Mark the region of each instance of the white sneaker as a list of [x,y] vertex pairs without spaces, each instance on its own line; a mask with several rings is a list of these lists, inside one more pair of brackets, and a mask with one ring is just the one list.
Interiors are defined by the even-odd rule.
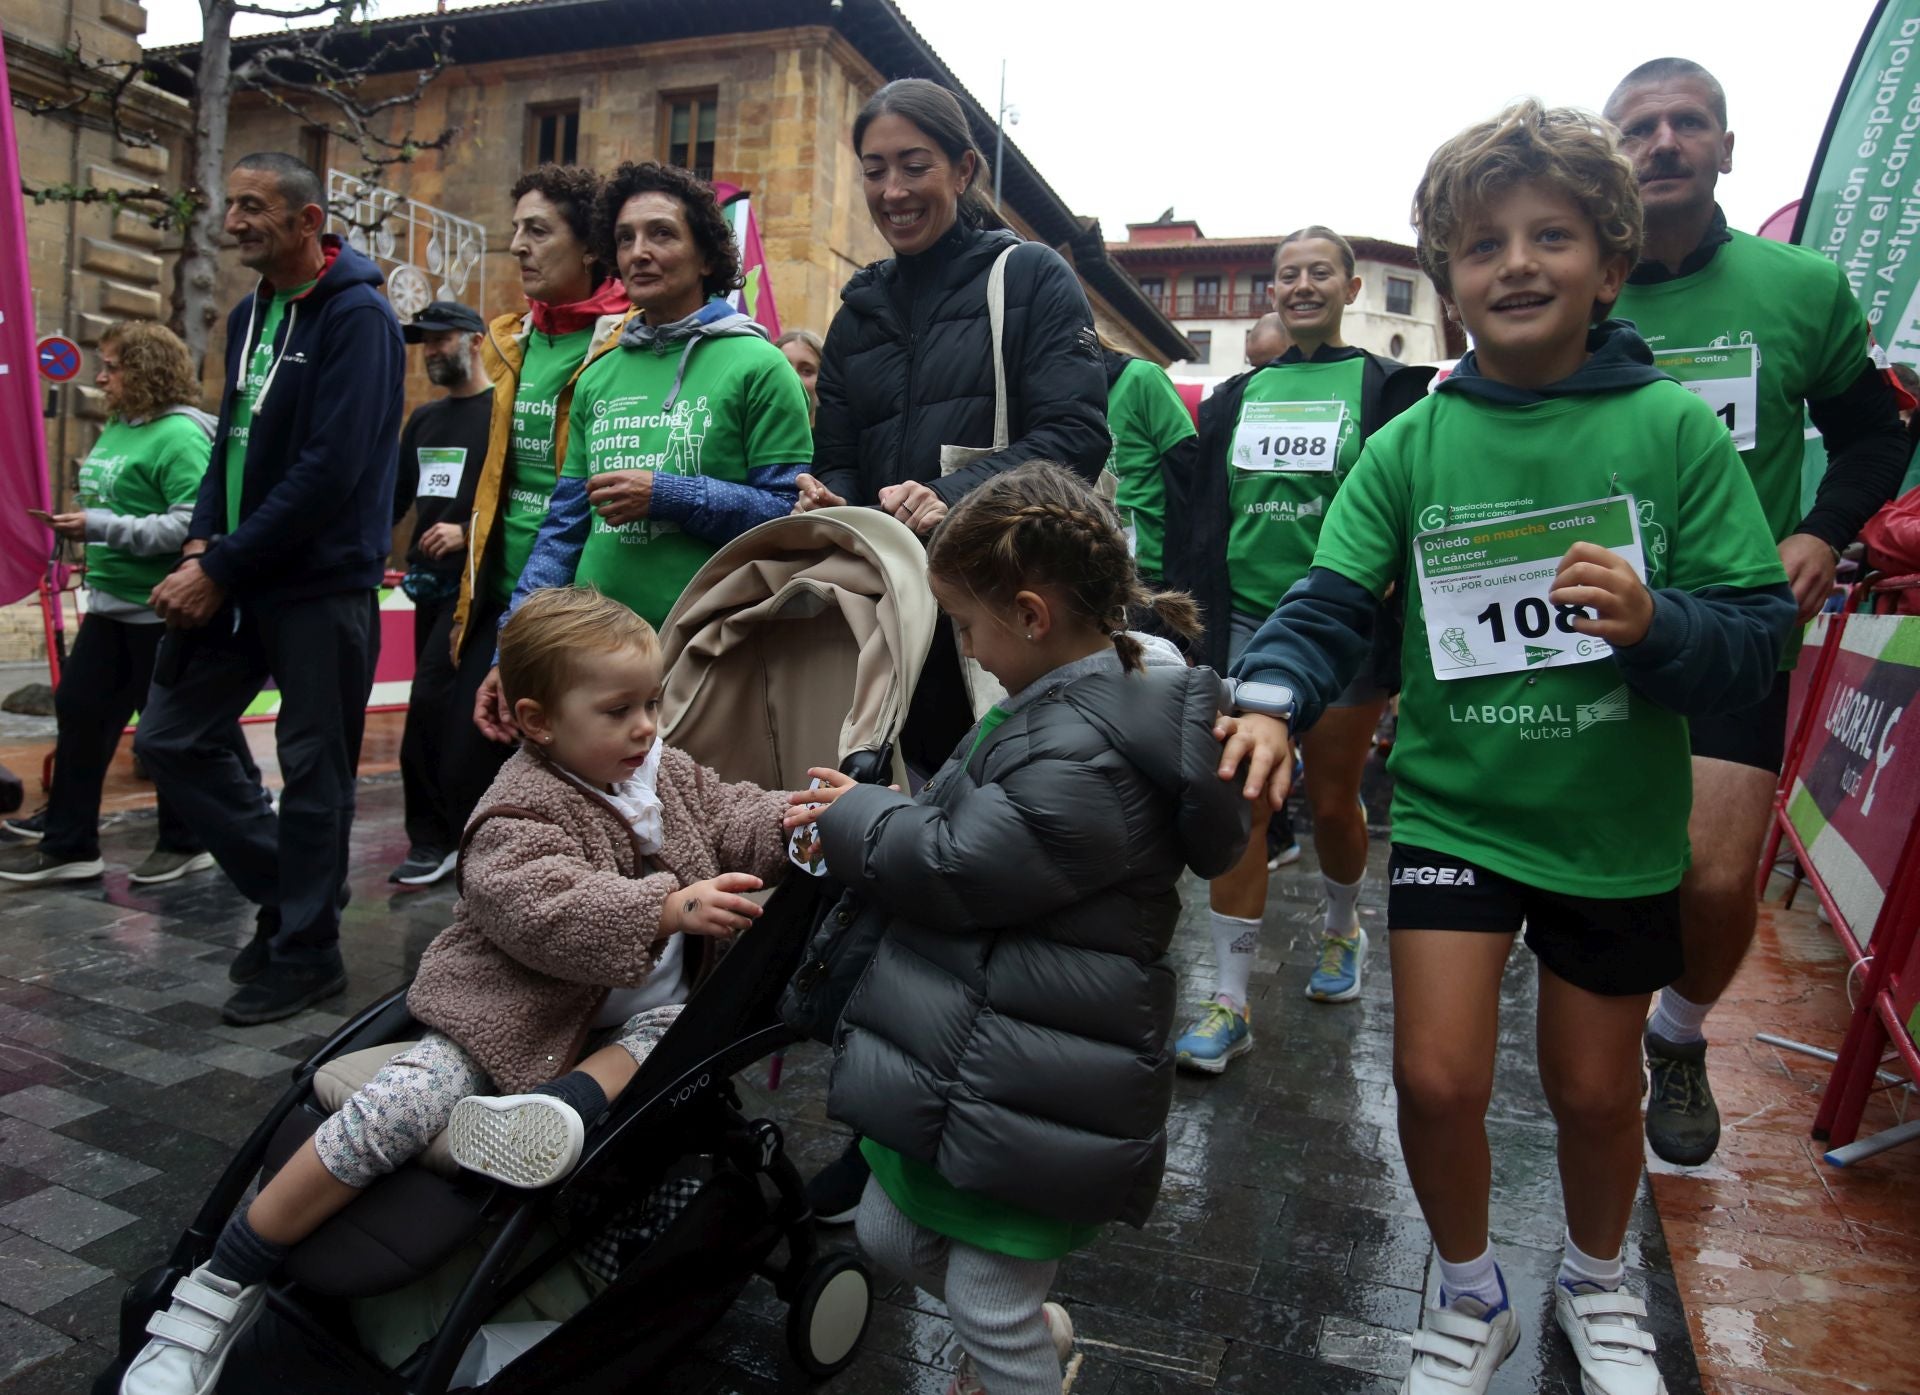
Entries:
[[1580,1367],[1584,1395],[1666,1395],[1666,1387],[1654,1361],[1656,1338],[1636,1323],[1647,1316],[1645,1301],[1623,1290],[1601,1290],[1582,1284],[1579,1293],[1556,1281],[1555,1288],[1555,1312],[1557,1323],[1570,1341]]
[[1518,1345],[1520,1334],[1518,1319],[1506,1298],[1502,1275],[1502,1300],[1496,1310],[1470,1297],[1457,1298],[1451,1306],[1425,1308],[1419,1330],[1412,1334],[1413,1361],[1400,1395],[1484,1395],[1494,1373]]
[[461,1166],[519,1188],[540,1188],[562,1178],[578,1163],[584,1146],[585,1125],[577,1111],[562,1099],[546,1094],[520,1094],[499,1097],[471,1096],[457,1102],[448,1126],[450,1152]]
[[177,1283],[168,1309],[151,1317],[145,1330],[153,1337],[134,1359],[120,1383],[120,1395],[211,1395],[234,1342],[258,1317],[267,1291],[264,1284],[243,1286],[213,1274],[203,1265]]

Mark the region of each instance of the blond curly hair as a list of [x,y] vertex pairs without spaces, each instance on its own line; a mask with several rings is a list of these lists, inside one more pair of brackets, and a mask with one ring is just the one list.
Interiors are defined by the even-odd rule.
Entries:
[[1493,119],[1465,129],[1435,151],[1415,193],[1412,212],[1419,262],[1442,294],[1451,297],[1451,247],[1466,222],[1506,191],[1524,183],[1539,183],[1567,194],[1593,224],[1604,256],[1625,255],[1630,266],[1640,255],[1644,232],[1642,203],[1631,163],[1619,150],[1616,130],[1603,119],[1575,108],[1548,108],[1529,97],[1508,107]]
[[199,406],[201,386],[195,377],[188,348],[171,330],[155,322],[129,321],[113,325],[101,336],[100,349],[118,348],[121,373],[118,413],[122,419],[132,421],[151,420],[175,405]]

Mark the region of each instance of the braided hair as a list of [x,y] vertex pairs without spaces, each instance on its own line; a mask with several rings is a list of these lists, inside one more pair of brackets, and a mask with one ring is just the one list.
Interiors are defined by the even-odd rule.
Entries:
[[997,608],[1009,607],[1019,591],[1052,588],[1074,618],[1109,634],[1126,669],[1142,668],[1143,645],[1129,630],[1129,610],[1136,607],[1152,610],[1166,626],[1187,637],[1200,631],[1198,608],[1186,593],[1151,591],[1142,584],[1116,511],[1067,468],[1052,462],[1034,461],[996,477],[966,496],[936,528],[928,544],[928,570]]

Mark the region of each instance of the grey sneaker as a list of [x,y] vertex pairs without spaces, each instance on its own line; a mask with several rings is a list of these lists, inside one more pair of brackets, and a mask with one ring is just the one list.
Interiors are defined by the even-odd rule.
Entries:
[[1713,1158],[1720,1136],[1720,1116],[1710,1088],[1705,1064],[1706,1042],[1674,1043],[1649,1030],[1644,1037],[1645,1054],[1651,1082],[1645,1121],[1646,1136],[1655,1154],[1666,1162],[1682,1166],[1698,1166]]
[[63,858],[48,854],[39,844],[24,844],[0,850],[0,880],[21,883],[86,880],[100,877],[104,872],[104,862],[97,858],[88,860]]
[[0,820],[0,830],[18,840],[27,841],[39,841],[44,835],[47,809],[43,807],[30,815],[9,817]]
[[191,853],[172,849],[156,848],[149,856],[129,872],[130,883],[146,885],[169,882],[191,873],[207,870],[215,865],[214,857],[208,852]]

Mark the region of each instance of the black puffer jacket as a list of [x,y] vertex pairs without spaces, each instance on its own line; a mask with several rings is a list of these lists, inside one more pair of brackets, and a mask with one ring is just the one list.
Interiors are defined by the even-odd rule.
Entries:
[[935,1168],[951,1185],[1064,1221],[1143,1223],[1151,1212],[1164,1170],[1176,980],[1165,954],[1181,908],[1176,884],[1185,867],[1208,879],[1235,864],[1248,838],[1247,802],[1215,773],[1221,747],[1211,734],[1221,686],[1211,670],[1171,666],[1125,675],[1115,660],[1080,678],[1068,675],[1013,712],[968,759],[969,738],[915,800],[869,785],[843,795],[821,820],[828,865],[887,924],[875,959],[847,1004],[835,1049],[828,1111],[872,1139]]
[[1040,243],[1021,247],[1007,265],[1004,346],[1008,375],[1010,446],[941,479],[940,446],[992,446],[996,390],[986,284],[994,260],[1018,239],[1010,232],[978,230],[958,223],[926,253],[876,262],[851,277],[827,336],[819,379],[813,474],[851,503],[873,505],[882,486],[917,480],[931,485],[950,505],[995,474],[1037,458],[1057,461],[1093,481],[1111,447],[1105,424],[1105,383],[1089,306],[1073,272],[1059,255]]

